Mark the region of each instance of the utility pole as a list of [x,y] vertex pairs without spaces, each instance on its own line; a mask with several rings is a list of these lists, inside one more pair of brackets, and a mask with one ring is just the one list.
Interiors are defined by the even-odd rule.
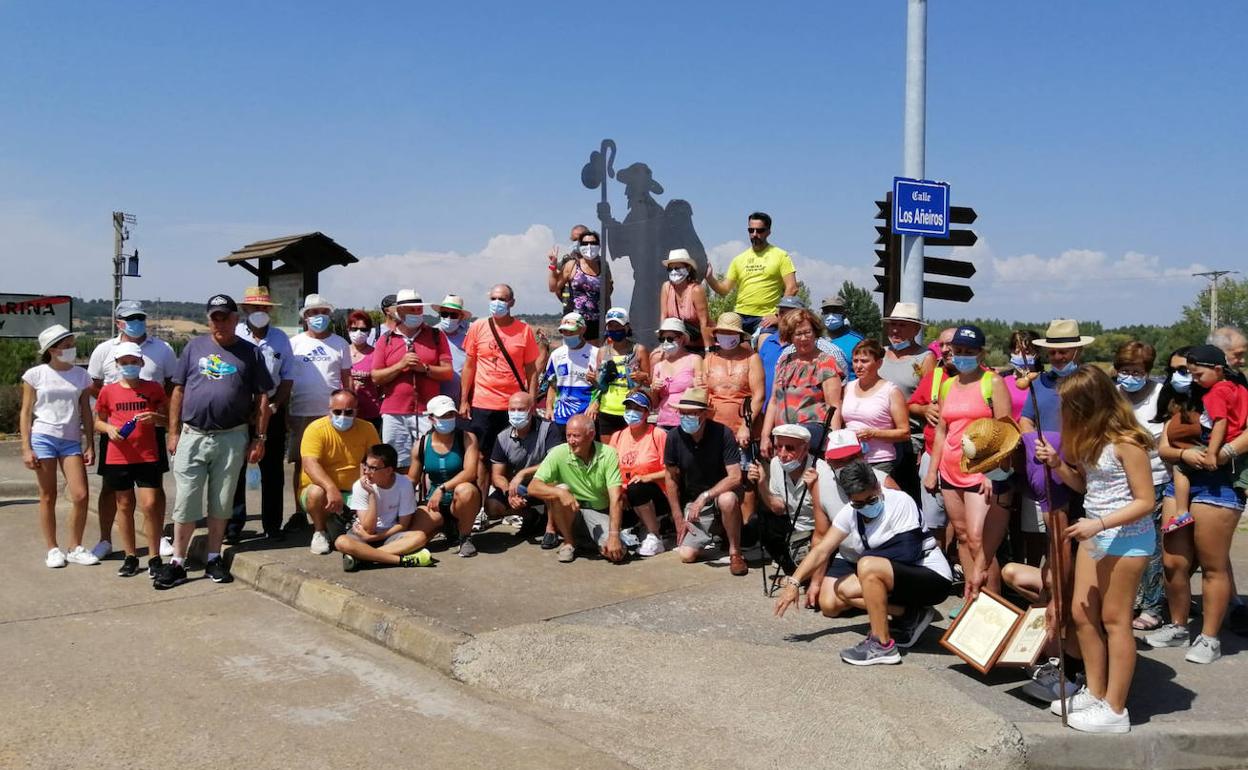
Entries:
[[[925,162],[926,31],[927,23],[927,0],[907,0],[907,35],[903,162],[903,175],[911,179],[924,179]],[[920,318],[923,312],[924,240],[921,236],[903,235],[902,240],[902,278],[900,284],[899,301],[917,304]],[[891,308],[885,307],[884,312],[890,312]]]
[[1212,335],[1218,327],[1217,321],[1218,307],[1217,301],[1218,293],[1218,283],[1220,278],[1226,275],[1239,273],[1234,270],[1215,270],[1192,274],[1198,277],[1205,277],[1211,279],[1210,298],[1210,334]]
[[113,211],[112,216],[114,231],[113,280],[113,312],[115,316],[117,308],[123,298],[123,277],[126,273],[125,266],[126,256],[123,252],[124,242],[130,238],[129,225],[137,224],[137,218],[133,215],[118,211]]

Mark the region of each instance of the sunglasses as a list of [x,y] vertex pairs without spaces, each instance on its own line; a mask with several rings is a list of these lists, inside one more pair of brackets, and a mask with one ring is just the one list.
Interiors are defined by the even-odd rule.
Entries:
[[1176,373],[1183,375],[1187,375],[1190,373],[1187,366],[1181,366],[1172,370]]
[[385,470],[389,467],[385,465],[374,465],[366,463],[363,467],[366,472],[376,472]]
[[438,313],[440,318],[459,318],[459,313],[454,311],[443,311]]
[[874,496],[864,501],[850,501],[851,507],[857,510],[870,506],[872,506],[879,502],[880,498],[879,496]]
[[357,413],[355,409],[331,409],[331,414],[335,416],[353,416]]
[[680,338],[677,336],[662,336],[659,338],[661,342],[677,342]]
[[753,234],[759,234],[767,232],[769,230],[766,228],[759,228],[749,227],[747,229],[748,233]]

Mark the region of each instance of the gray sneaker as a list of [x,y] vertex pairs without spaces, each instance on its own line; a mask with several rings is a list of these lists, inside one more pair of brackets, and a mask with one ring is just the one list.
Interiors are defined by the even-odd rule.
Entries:
[[1216,638],[1200,634],[1192,643],[1188,652],[1185,656],[1186,661],[1199,664],[1210,664],[1221,657],[1220,641]]
[[848,664],[859,666],[865,666],[881,664],[900,664],[901,658],[896,643],[891,640],[887,646],[883,645],[872,635],[868,635],[862,642],[841,652],[841,659]]
[[935,610],[930,607],[911,607],[895,622],[892,633],[897,646],[904,649],[909,649],[918,641],[921,635],[935,617]]
[[1173,623],[1168,623],[1146,636],[1145,641],[1153,648],[1173,647],[1184,647],[1188,645],[1190,636],[1186,626]]
[[477,554],[477,550],[470,537],[464,537],[461,541],[459,546],[458,555],[465,558],[472,557]]

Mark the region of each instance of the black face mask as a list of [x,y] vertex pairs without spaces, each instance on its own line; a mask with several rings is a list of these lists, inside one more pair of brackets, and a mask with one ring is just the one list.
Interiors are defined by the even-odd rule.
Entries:
[[605,332],[605,336],[609,339],[615,341],[619,341],[625,339],[627,332],[623,329],[610,329]]

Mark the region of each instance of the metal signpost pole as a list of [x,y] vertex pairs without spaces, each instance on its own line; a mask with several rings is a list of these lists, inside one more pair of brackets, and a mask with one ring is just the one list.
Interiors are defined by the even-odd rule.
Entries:
[[114,230],[113,281],[113,310],[114,316],[123,296],[122,284],[123,278],[123,246],[125,235],[125,216],[124,212],[114,211],[112,215]]
[[[927,18],[927,0],[908,0],[904,136],[904,176],[913,179],[924,179],[925,151],[926,34]],[[923,311],[924,240],[921,236],[904,235],[902,239],[903,265],[899,301],[917,304],[920,317]],[[884,312],[890,312],[891,308],[885,307]]]

